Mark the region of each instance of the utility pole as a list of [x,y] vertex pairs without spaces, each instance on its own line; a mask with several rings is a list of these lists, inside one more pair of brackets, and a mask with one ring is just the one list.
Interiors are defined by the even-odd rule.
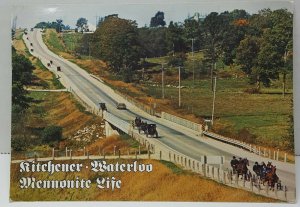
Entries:
[[181,68],[179,65],[179,97],[178,102],[179,100],[178,105],[180,109],[181,106]]
[[90,41],[89,43],[89,59],[91,59],[91,54],[90,45]]
[[144,82],[144,74],[145,70],[146,69],[142,68],[142,79]]
[[[286,70],[285,72],[286,68],[284,68],[283,75],[283,99],[285,97],[286,83]],[[287,45],[285,50],[284,57],[284,67],[286,67],[287,59],[288,52],[287,49]]]
[[173,58],[175,55],[175,46],[173,42]]
[[164,63],[161,64],[162,68],[161,67],[162,71],[162,99],[166,98],[165,97],[164,81],[164,66],[162,65],[166,64]]
[[94,16],[96,17],[96,25],[95,26],[97,30],[99,20],[98,19],[99,16],[98,15]]
[[192,38],[192,55],[193,69],[193,87],[196,87],[194,86],[195,84],[195,75],[194,60],[194,40],[196,39]]
[[217,79],[218,78],[214,77],[214,81],[213,96],[213,102],[212,111],[211,124],[213,127],[214,117],[215,105],[216,91],[216,85]]
[[211,70],[211,90],[213,91],[214,90],[213,87],[213,71],[217,70],[216,69],[216,63],[215,61],[212,65]]

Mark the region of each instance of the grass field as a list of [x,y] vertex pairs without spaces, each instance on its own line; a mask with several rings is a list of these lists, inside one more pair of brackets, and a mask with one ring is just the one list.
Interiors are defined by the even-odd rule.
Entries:
[[62,39],[61,36],[57,35],[56,31],[53,29],[47,29],[43,37],[48,41],[45,41],[48,47],[50,46],[52,49],[53,50],[57,52],[58,51],[64,51],[64,49],[65,49],[61,39]]
[[[256,195],[249,192],[229,187],[214,181],[208,180],[190,172],[182,170],[173,164],[168,162],[162,162],[151,160],[140,160],[137,162],[153,165],[153,171],[149,173],[134,172],[111,172],[97,173],[93,172],[89,169],[83,168],[81,172],[77,173],[63,173],[59,172],[52,175],[45,173],[34,173],[34,177],[38,180],[40,179],[45,180],[68,180],[75,179],[77,175],[79,178],[90,179],[93,183],[91,188],[79,190],[77,189],[19,189],[19,179],[22,177],[32,176],[32,173],[20,173],[18,164],[11,164],[11,178],[10,199],[13,201],[77,201],[81,200],[90,201],[202,201],[225,202],[277,202],[276,200]],[[98,189],[95,182],[98,177],[113,177],[122,181],[121,189],[115,189],[113,192],[109,189]],[[133,161],[129,160],[107,160],[108,163],[115,163],[118,161],[122,163],[129,163]],[[72,163],[83,163],[85,167],[89,165],[89,161],[79,161],[73,160]],[[66,161],[63,163],[70,163],[70,161]]]

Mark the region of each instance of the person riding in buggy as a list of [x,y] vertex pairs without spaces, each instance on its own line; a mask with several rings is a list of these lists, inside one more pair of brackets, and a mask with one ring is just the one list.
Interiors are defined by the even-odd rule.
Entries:
[[249,166],[249,160],[246,158],[239,158],[239,160],[238,161],[234,155],[233,158],[230,163],[233,170],[233,174],[237,174],[238,178],[241,174],[245,179],[245,180],[249,180],[251,176],[252,176],[250,171],[249,171],[247,166]]
[[281,182],[279,179],[279,178],[276,173],[276,166],[273,166],[271,162],[268,162],[267,166],[263,161],[260,166],[257,161],[253,167],[253,170],[257,176],[260,180],[260,181],[264,186],[266,182],[269,187],[274,190],[276,183],[276,188],[279,190],[283,189],[282,188]]
[[236,172],[237,164],[238,166],[239,162],[234,155],[233,158],[230,163],[233,170],[234,175]]

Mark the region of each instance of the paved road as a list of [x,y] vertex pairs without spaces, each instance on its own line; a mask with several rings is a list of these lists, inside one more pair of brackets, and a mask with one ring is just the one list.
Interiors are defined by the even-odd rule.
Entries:
[[[183,154],[199,160],[201,155],[216,155],[225,156],[227,162],[226,162],[225,167],[229,167],[229,161],[233,155],[235,155],[248,158],[252,167],[254,161],[267,161],[253,154],[237,148],[211,139],[198,137],[189,130],[163,121],[158,118],[152,117],[142,112],[134,106],[128,106],[128,110],[116,110],[116,103],[119,101],[116,95],[112,92],[108,92],[105,86],[95,83],[95,79],[77,66],[50,52],[42,42],[41,33],[38,29],[28,33],[29,40],[33,45],[34,51],[33,55],[49,61],[51,60],[55,63],[52,67],[60,66],[63,71],[58,73],[62,78],[65,85],[69,85],[76,89],[92,104],[96,105],[100,102],[105,102],[109,112],[122,119],[129,122],[134,119],[137,115],[150,122],[157,124],[159,136],[159,141]],[[295,189],[295,173],[293,165],[278,163],[277,166],[277,173],[284,184],[286,184],[291,189]],[[27,46],[30,47],[28,43],[27,41]]]

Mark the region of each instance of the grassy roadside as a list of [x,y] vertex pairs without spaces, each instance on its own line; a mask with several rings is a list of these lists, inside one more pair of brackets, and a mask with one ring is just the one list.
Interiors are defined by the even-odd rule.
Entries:
[[32,63],[35,68],[33,71],[33,77],[34,75],[33,83],[30,87],[30,88],[35,89],[63,89],[64,87],[57,79],[54,73],[53,73],[46,68],[39,59],[31,55],[28,51],[24,42],[22,38],[23,32],[23,30],[17,30],[16,32],[16,36],[17,38],[13,41],[13,45],[17,51],[18,54],[21,54],[28,58]]
[[[18,182],[21,177],[32,176],[32,173],[20,173],[18,164],[11,164],[11,189],[10,198],[14,201],[64,201],[68,200],[73,201],[85,200],[90,201],[202,201],[225,202],[278,202],[276,200],[256,195],[249,192],[229,187],[211,180],[205,179],[193,173],[189,172],[181,171],[181,173],[174,173],[174,166],[169,164],[168,162],[162,163],[158,161],[150,160],[139,160],[138,163],[153,164],[153,171],[149,173],[134,172],[121,172],[99,173],[92,172],[90,169],[83,168],[81,172],[77,173],[56,173],[52,176],[47,173],[34,173],[36,179],[49,180],[69,180],[74,179],[78,176],[79,178],[90,179],[93,183],[91,188],[82,190],[74,189],[24,189],[20,191]],[[122,180],[121,189],[116,189],[112,192],[110,189],[100,189],[95,185],[97,177],[113,177]],[[115,163],[118,161],[122,163],[131,163],[133,160],[107,160],[108,163]],[[89,166],[89,161],[79,161],[73,160],[73,163],[83,163],[84,166]],[[69,163],[69,161],[62,162],[54,161],[61,163]]]
[[[289,117],[292,113],[291,103],[293,91],[291,77],[288,77],[288,94],[284,99],[281,94],[281,81],[273,81],[270,88],[262,88],[261,94],[251,94],[244,91],[254,86],[249,85],[247,76],[234,66],[224,68],[218,72],[218,77],[215,110],[215,122],[214,131],[218,133],[268,148],[286,151],[293,157],[293,152],[286,148],[283,137],[287,136],[289,127]],[[178,108],[178,90],[176,87],[178,84],[178,69],[173,67],[168,67],[165,76],[165,99],[161,99],[161,63],[167,63],[166,57],[154,58],[148,58],[147,61],[152,65],[145,70],[152,72],[148,75],[150,81],[143,81],[139,83],[125,83],[119,80],[110,73],[105,63],[100,60],[90,59],[77,59],[73,56],[67,54],[65,57],[89,72],[102,78],[111,87],[143,104],[153,108],[155,104],[157,111],[164,111],[199,123],[203,123],[203,118],[210,118],[212,109],[212,95],[209,78],[204,74],[198,74],[200,64],[203,58],[203,53],[199,52],[194,54],[196,73],[196,80],[194,85],[191,77],[182,81],[182,85],[185,86],[182,90],[182,107]],[[189,52],[186,67],[191,74],[192,56]],[[66,49],[57,52],[64,57]],[[46,42],[52,42],[45,39]],[[218,67],[224,67],[219,64]]]
[[[102,119],[86,111],[85,107],[80,104],[70,92],[63,92],[31,91],[28,94],[32,101],[29,107],[20,118],[13,115],[14,130],[13,131],[14,144],[18,144],[26,143],[21,146],[22,152],[12,151],[13,159],[21,156],[28,151],[43,151],[48,152],[51,150],[49,146],[53,146],[53,143],[44,143],[42,139],[43,130],[49,126],[56,126],[62,128],[62,135],[63,139],[58,143],[54,146],[62,150],[66,146],[74,149],[78,149],[85,146],[94,153],[93,148],[97,147],[97,152],[100,145],[108,153],[112,153],[111,149],[115,146],[124,150],[137,148],[138,144],[134,140],[123,136],[116,136],[105,139],[104,128],[102,124]],[[34,78],[32,85],[26,86],[31,89],[61,89],[63,87],[58,78],[45,67],[40,60],[26,53],[26,47],[22,39],[22,30],[17,31],[17,37],[13,43],[18,53],[25,55],[31,61],[35,68],[33,72]]]

